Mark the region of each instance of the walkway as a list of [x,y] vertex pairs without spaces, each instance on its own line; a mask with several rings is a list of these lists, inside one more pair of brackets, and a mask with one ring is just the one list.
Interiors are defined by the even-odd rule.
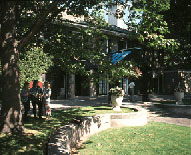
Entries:
[[[178,114],[171,113],[170,111],[167,111],[164,109],[154,106],[152,102],[155,101],[170,101],[174,100],[174,96],[160,95],[154,95],[150,96],[151,101],[149,102],[144,102],[143,104],[141,96],[137,96],[135,95],[134,101],[133,103],[129,101],[129,96],[125,96],[123,102],[124,105],[128,105],[135,104],[139,106],[143,107],[147,110],[148,114],[148,122],[153,122],[151,121],[158,122],[165,122],[167,123],[180,125],[187,126],[191,127],[191,116],[186,116]],[[69,108],[85,106],[91,106],[106,105],[108,104],[107,100],[107,96],[102,96],[90,98],[85,96],[81,96],[83,97],[76,97],[75,99],[63,100],[52,100],[51,103],[51,108]]]
[[166,110],[159,107],[157,107],[151,103],[147,104],[139,105],[143,107],[147,110],[148,117],[146,118],[148,118],[148,122],[153,122],[151,121],[158,122],[164,122],[166,123],[179,125],[191,127],[191,116],[188,116],[180,114],[176,114]]

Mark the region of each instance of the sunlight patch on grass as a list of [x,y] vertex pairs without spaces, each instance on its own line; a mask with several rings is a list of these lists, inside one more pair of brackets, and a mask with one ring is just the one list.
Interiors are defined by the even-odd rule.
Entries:
[[27,129],[26,126],[24,132],[27,134],[31,134],[35,135],[42,134],[42,132],[40,132],[37,130],[33,130]]
[[133,112],[135,111],[128,108],[121,108],[122,111],[116,111],[112,110],[112,107],[110,106],[100,106],[98,107],[94,106],[96,107],[92,107],[88,106],[90,107],[84,107],[80,108],[82,116],[93,116],[99,114],[115,113],[126,113]]

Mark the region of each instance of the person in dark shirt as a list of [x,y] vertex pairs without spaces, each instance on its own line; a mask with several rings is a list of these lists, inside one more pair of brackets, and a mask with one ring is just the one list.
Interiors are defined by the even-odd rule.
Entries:
[[39,118],[42,118],[42,94],[43,94],[42,90],[38,85],[38,80],[34,80],[33,83],[33,85],[31,89],[30,90],[30,94],[32,95],[30,95],[32,103],[33,109],[34,118],[36,118],[36,105],[38,105],[39,114]]

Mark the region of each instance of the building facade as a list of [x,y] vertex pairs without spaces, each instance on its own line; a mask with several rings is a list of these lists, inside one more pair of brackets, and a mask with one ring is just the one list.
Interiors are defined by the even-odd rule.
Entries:
[[[89,96],[91,97],[99,95],[107,95],[110,87],[107,81],[107,73],[102,73],[105,74],[105,79],[101,79],[98,83],[94,83],[93,79],[89,79],[88,77],[76,74],[65,73],[61,72],[59,78],[57,77],[59,81],[58,88],[58,98],[73,98],[77,96]],[[174,94],[174,88],[180,83],[185,89],[186,94],[191,94],[191,71],[187,70],[160,70],[151,70],[150,73],[151,76],[148,85],[149,93],[166,94]],[[104,41],[106,45],[105,53],[108,53],[113,51],[117,51],[123,49],[127,49],[127,48],[136,46],[132,40],[137,39],[129,36],[128,31],[124,29],[124,24],[122,20],[114,17],[114,10],[118,9],[121,10],[120,6],[116,6],[110,9],[111,14],[108,15],[108,23],[111,24],[110,29],[103,30],[103,33],[107,35],[109,39]],[[134,81],[135,83],[135,94],[142,95],[142,89],[141,87],[142,83],[141,79],[138,79]],[[130,80],[125,78],[121,80],[120,87],[122,87],[128,95],[128,84]],[[73,28],[80,26],[86,27],[78,23],[68,24],[68,23],[64,25]],[[90,73],[94,74],[94,69],[90,69]],[[112,48],[108,48],[112,46]],[[78,19],[73,19],[76,20]],[[51,82],[51,77],[50,80]]]

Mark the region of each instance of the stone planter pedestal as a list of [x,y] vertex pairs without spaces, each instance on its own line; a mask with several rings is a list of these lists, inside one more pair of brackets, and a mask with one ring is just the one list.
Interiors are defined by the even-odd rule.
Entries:
[[120,107],[122,104],[123,96],[117,96],[111,95],[111,100],[114,112],[115,111],[121,111]]
[[175,92],[174,94],[176,98],[176,104],[183,104],[182,100],[184,97],[184,92]]

